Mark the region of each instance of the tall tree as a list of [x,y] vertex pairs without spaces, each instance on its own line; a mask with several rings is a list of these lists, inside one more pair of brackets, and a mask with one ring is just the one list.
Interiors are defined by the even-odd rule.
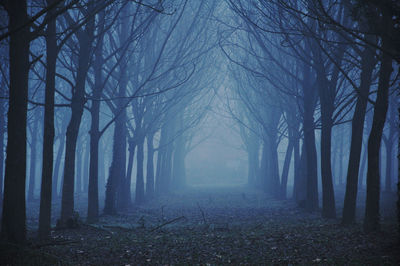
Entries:
[[28,85],[29,59],[30,38],[31,34],[29,28],[29,17],[27,13],[27,1],[21,0],[10,0],[1,2],[8,14],[9,18],[8,29],[10,33],[9,55],[9,65],[10,85],[7,133],[8,138],[7,143],[4,185],[4,194],[2,220],[2,229],[1,234],[8,242],[20,243],[24,242],[26,238],[26,211],[25,194],[26,172],[26,140]]

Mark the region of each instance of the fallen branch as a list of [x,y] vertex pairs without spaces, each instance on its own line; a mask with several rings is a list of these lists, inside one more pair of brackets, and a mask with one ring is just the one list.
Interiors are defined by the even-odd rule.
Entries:
[[180,216],[180,217],[170,220],[162,224],[151,230],[149,231],[151,232],[155,231],[161,228],[166,225],[170,224],[182,219],[186,219],[186,217],[184,216]]

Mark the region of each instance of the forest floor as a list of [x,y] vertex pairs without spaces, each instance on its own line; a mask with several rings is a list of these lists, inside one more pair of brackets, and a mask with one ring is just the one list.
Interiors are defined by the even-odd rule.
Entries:
[[[400,249],[396,239],[396,220],[391,205],[394,201],[394,196],[381,198],[390,201],[389,208],[383,210],[382,229],[379,233],[363,234],[361,222],[349,227],[341,227],[339,219],[328,220],[320,218],[320,213],[308,213],[297,207],[291,200],[283,201],[274,200],[262,193],[238,187],[217,189],[193,188],[186,192],[178,193],[163,197],[139,207],[134,207],[126,214],[115,216],[102,216],[98,223],[89,225],[82,222],[77,229],[52,230],[51,240],[44,242],[35,241],[35,218],[28,219],[29,244],[24,247],[13,246],[2,243],[0,247],[0,265],[88,265],[187,264],[216,265],[227,264],[299,264],[306,265],[313,264],[400,265]],[[30,210],[36,209],[31,205]]]

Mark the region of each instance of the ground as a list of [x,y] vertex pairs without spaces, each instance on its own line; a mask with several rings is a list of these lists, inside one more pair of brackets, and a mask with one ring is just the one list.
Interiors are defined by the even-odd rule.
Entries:
[[[253,191],[242,187],[217,189],[193,188],[187,191],[166,196],[139,207],[134,207],[124,215],[112,216],[102,216],[99,223],[89,225],[82,222],[77,229],[59,230],[52,231],[51,241],[41,242],[35,240],[35,218],[28,219],[29,244],[25,247],[14,246],[2,243],[0,247],[0,264],[9,265],[90,265],[185,264],[219,265],[224,264],[342,264],[359,265],[400,264],[400,250],[397,243],[396,226],[393,210],[382,208],[382,229],[379,233],[363,234],[361,222],[349,227],[340,226],[339,219],[327,220],[320,218],[320,213],[308,213],[297,207],[291,200],[281,201],[275,200],[260,192]],[[32,214],[36,208],[34,202],[30,207]],[[383,197],[383,201],[392,199]]]

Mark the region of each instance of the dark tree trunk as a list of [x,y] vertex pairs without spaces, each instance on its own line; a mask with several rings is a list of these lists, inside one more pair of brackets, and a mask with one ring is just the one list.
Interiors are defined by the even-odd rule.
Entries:
[[365,150],[364,151],[362,155],[362,159],[361,162],[359,178],[359,188],[362,189],[364,185],[365,172],[366,168],[367,156],[368,152],[367,151],[366,145],[364,145],[364,149],[361,150]]
[[[379,230],[380,225],[379,218],[380,179],[379,166],[379,153],[381,145],[382,135],[388,107],[388,95],[390,83],[390,76],[393,70],[392,65],[392,59],[387,53],[382,53],[381,65],[379,75],[379,81],[377,95],[374,110],[372,126],[368,141],[368,159],[367,182],[367,193],[364,226],[364,230],[367,232]],[[382,48],[385,52],[389,47],[390,38],[383,33],[382,40]],[[388,14],[384,14],[383,21],[392,20]]]
[[61,179],[62,179],[60,175],[60,168],[62,156],[64,152],[65,146],[65,138],[64,136],[60,136],[60,142],[56,157],[55,163],[54,166],[52,188],[52,195],[53,201],[59,198],[60,197],[58,189],[58,185]]
[[169,179],[171,175],[170,173],[171,167],[170,169],[172,150],[170,141],[171,129],[171,125],[167,125],[167,122],[162,126],[161,133],[160,142],[158,150],[157,168],[156,177],[156,194],[158,195],[169,192]]
[[[56,63],[57,57],[56,23],[56,19],[52,19],[47,25],[46,36],[46,77],[45,100],[44,114],[43,145],[42,175],[41,186],[40,203],[39,226],[39,238],[46,238],[50,235],[51,223],[51,212],[52,190],[53,159],[55,131],[54,124],[54,108],[55,86]],[[55,1],[53,0],[48,0],[46,4],[50,5]],[[52,16],[54,11],[52,10],[48,12],[48,16]],[[57,194],[57,192],[53,189],[53,193]]]
[[287,186],[288,176],[291,158],[292,158],[293,146],[294,146],[293,143],[294,142],[293,137],[289,137],[288,147],[287,148],[286,152],[283,166],[282,170],[281,181],[281,196],[280,194],[281,199],[286,199],[287,195]]
[[261,177],[260,184],[264,192],[268,192],[268,176],[267,176],[269,173],[269,165],[268,161],[269,161],[268,151],[267,144],[268,146],[266,139],[264,139],[263,142],[261,158],[260,173],[260,179]]
[[[4,174],[4,155],[5,145],[4,147],[5,126],[6,122],[5,117],[5,102],[1,97],[5,96],[4,90],[0,89],[0,211],[1,211],[3,199],[3,180]],[[0,86],[5,86],[3,82]]]
[[75,179],[76,183],[75,190],[77,194],[80,194],[81,193],[82,183],[81,184],[82,178],[82,169],[83,151],[83,146],[82,139],[79,139],[79,134],[78,136],[76,156],[76,168]]
[[[398,172],[397,181],[397,213],[398,231],[398,240],[400,244],[400,134],[398,134],[397,151]],[[400,121],[400,106],[397,111],[398,111],[398,121]],[[399,127],[400,129],[400,126]]]
[[31,133],[30,158],[30,171],[29,175],[28,194],[28,201],[33,201],[34,199],[34,194],[36,179],[36,173],[37,151],[37,136],[39,124],[38,114],[39,115],[38,111],[35,111],[33,115],[34,119],[33,123],[34,123]]
[[[97,45],[95,49],[94,75],[95,81],[94,81],[92,106],[90,110],[91,120],[91,124],[89,133],[90,137],[90,158],[89,165],[88,188],[88,206],[87,221],[90,223],[97,222],[99,214],[99,148],[100,134],[99,130],[100,112],[100,100],[102,92],[102,86],[103,80],[102,71],[102,67],[104,63],[103,54],[103,35],[98,37]],[[100,16],[100,24],[98,29],[101,33],[104,25],[104,12],[102,12]]]
[[124,190],[121,192],[124,193],[123,199],[124,197],[128,203],[129,201],[129,205],[132,202],[131,191],[132,180],[133,164],[134,159],[135,155],[136,144],[134,140],[135,139],[131,139],[129,143],[129,152],[128,165],[128,169],[126,173],[126,184]]
[[304,208],[305,206],[307,190],[307,161],[306,148],[304,144],[304,142],[301,149],[301,153],[298,168],[298,173],[295,178],[294,183],[293,197],[299,206]]
[[117,192],[119,189],[119,187],[124,188],[125,184],[121,184],[125,179],[125,167],[126,143],[125,124],[125,120],[120,119],[120,117],[116,119],[114,131],[113,148],[112,161],[111,163],[109,176],[107,181],[106,190],[106,194],[104,210],[104,214],[112,215],[117,213]]
[[73,95],[71,105],[71,117],[66,134],[66,145],[64,169],[62,193],[61,215],[60,219],[62,224],[64,223],[73,216],[74,208],[74,186],[76,151],[77,140],[85,102],[85,83],[90,61],[91,40],[87,34],[91,34],[93,30],[93,25],[87,25],[85,32],[80,32],[79,37],[79,58],[77,74],[77,80],[74,94]]
[[[294,162],[293,166],[294,170],[293,183],[292,198],[295,199],[296,199],[296,184],[300,177],[300,166],[301,164],[300,159],[301,161],[300,154],[300,139],[296,134],[296,139],[294,141],[293,151],[294,155]],[[297,134],[298,132],[295,133]]]
[[144,156],[144,138],[140,137],[139,136],[137,147],[137,169],[136,182],[135,199],[135,203],[137,204],[141,204],[145,201],[144,194],[144,176],[143,172]]
[[2,238],[9,242],[16,243],[23,243],[26,239],[26,205],[25,201],[26,165],[26,142],[27,110],[28,86],[30,33],[28,27],[20,27],[29,23],[29,18],[27,14],[27,4],[25,0],[6,1],[6,7],[9,17],[9,31],[14,33],[10,35],[9,42],[9,66],[10,84],[9,103],[7,133],[8,138],[7,142],[5,170],[3,203],[2,218]]
[[386,163],[385,182],[385,190],[386,192],[390,192],[391,190],[391,185],[392,179],[391,181],[392,171],[392,160],[393,154],[392,156],[393,146],[393,140],[390,139],[390,135],[389,138],[386,143]]
[[85,151],[83,154],[83,169],[81,178],[82,182],[82,187],[80,191],[84,193],[87,193],[88,191],[89,171],[90,153],[90,146],[89,142],[91,142],[88,140],[85,145]]
[[279,173],[278,156],[276,138],[277,135],[274,134],[274,137],[270,137],[269,144],[270,162],[269,160],[270,165],[269,170],[270,168],[269,179],[269,190],[272,195],[276,198],[279,198],[280,194],[280,186]]
[[343,165],[344,147],[343,134],[341,134],[339,138],[339,144],[340,142],[339,151],[339,163],[338,186],[340,186],[340,188],[343,184]]
[[154,152],[153,141],[154,133],[148,133],[147,138],[147,154],[146,183],[146,199],[152,199],[154,196]]
[[[374,68],[374,51],[370,48],[366,46],[361,56],[362,57],[361,62],[362,71],[361,76],[361,82],[358,94],[357,101],[352,121],[352,130],[351,143],[347,175],[346,190],[343,211],[342,223],[347,225],[355,222],[356,199],[357,197],[359,171],[360,167],[360,162],[363,140],[363,134],[368,95],[370,89],[372,72]],[[360,179],[361,182],[360,187],[362,186],[362,175]],[[364,168],[363,164],[360,168]]]
[[[304,102],[303,126],[304,130],[304,141],[306,160],[306,193],[305,206],[307,210],[311,212],[317,210],[318,206],[318,185],[317,162],[317,155],[315,143],[314,117],[315,101],[315,91],[307,84],[304,88],[304,94],[303,98]],[[306,76],[310,74],[309,73],[304,75]]]

